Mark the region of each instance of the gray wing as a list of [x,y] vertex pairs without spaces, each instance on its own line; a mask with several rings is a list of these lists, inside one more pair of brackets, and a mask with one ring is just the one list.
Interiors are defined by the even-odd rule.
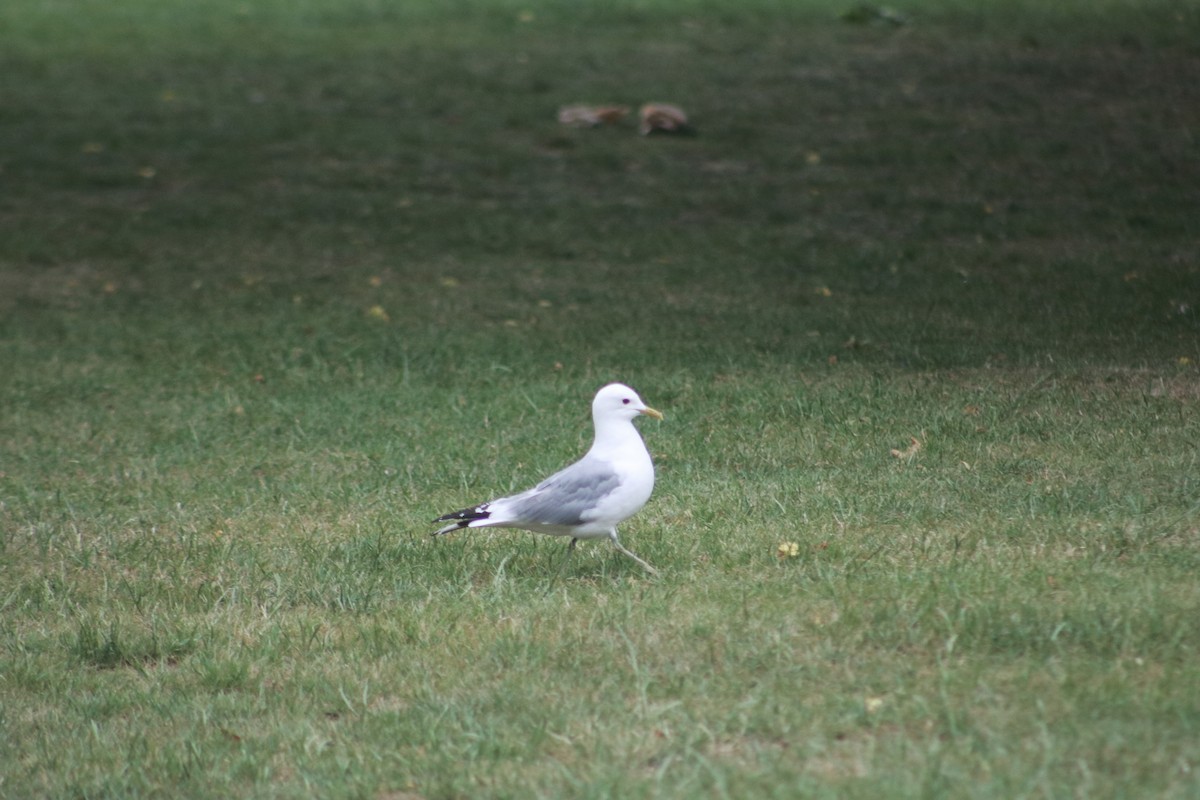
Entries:
[[589,512],[594,511],[599,502],[619,486],[620,478],[608,463],[585,458],[545,480],[529,491],[512,498],[511,512],[522,521],[551,526],[575,526],[590,521],[593,517]]

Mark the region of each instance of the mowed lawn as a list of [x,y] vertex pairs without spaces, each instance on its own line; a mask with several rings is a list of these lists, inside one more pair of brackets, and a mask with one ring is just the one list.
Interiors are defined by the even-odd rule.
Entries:
[[[0,7],[0,797],[660,798],[1199,798],[1200,786],[1200,8],[1189,2],[963,2],[918,0],[885,8],[831,0],[457,1],[11,0]],[[638,422],[659,470],[655,494],[621,539],[663,574],[653,578],[602,541],[584,543],[560,575],[566,541],[511,530],[429,538],[436,515],[531,485],[588,448],[592,393],[614,379],[631,384],[667,418]],[[678,104],[692,122],[685,134],[639,136],[635,115],[645,101]],[[559,125],[558,109],[576,103],[629,105],[631,116],[595,129]]]

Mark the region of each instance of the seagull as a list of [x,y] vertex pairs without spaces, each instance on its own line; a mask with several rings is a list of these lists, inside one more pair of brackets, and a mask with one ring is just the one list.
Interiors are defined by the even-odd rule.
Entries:
[[655,478],[653,463],[633,420],[643,414],[662,421],[662,413],[647,406],[632,388],[614,382],[600,389],[593,400],[592,408],[595,436],[590,450],[578,461],[547,478],[529,490],[442,515],[433,522],[450,522],[431,535],[438,536],[466,528],[497,527],[522,529],[555,536],[571,536],[567,559],[580,539],[608,538],[616,549],[635,561],[651,574],[658,575],[657,570],[620,544],[616,525],[636,514],[651,496]]

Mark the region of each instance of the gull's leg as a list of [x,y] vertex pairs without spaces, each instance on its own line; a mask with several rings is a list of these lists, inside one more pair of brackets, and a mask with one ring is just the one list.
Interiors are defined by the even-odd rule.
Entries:
[[635,561],[640,565],[648,572],[653,575],[659,575],[658,571],[643,560],[620,544],[615,527],[610,534],[610,538],[615,548],[622,553]]
[[564,571],[569,561],[579,539],[573,537],[568,546],[566,555],[563,559],[558,570],[555,574],[554,579],[551,584],[553,586]]

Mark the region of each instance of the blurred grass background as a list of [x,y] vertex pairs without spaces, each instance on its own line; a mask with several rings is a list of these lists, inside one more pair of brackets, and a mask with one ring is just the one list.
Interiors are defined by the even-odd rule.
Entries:
[[[3,796],[772,796],[1193,797],[1197,789],[1197,363],[1200,14],[1192,3],[911,3],[890,13],[838,2],[407,3],[16,2],[0,8],[0,709]],[[622,532],[629,546],[667,574],[651,582],[602,543],[584,547],[562,582],[551,583],[564,543],[513,531],[430,541],[433,515],[527,485],[583,452],[591,393],[609,379],[629,382],[668,419],[642,428],[660,471],[655,498]],[[562,104],[676,102],[691,114],[694,136],[638,137],[633,123],[582,131],[555,122]]]

